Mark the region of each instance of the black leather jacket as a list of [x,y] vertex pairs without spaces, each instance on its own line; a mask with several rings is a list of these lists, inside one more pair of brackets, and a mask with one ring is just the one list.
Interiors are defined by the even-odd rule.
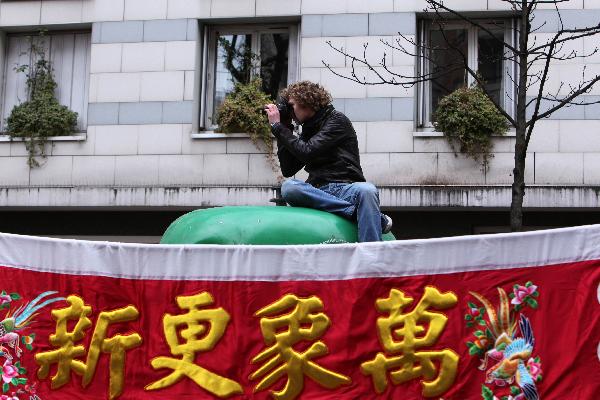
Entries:
[[275,124],[272,131],[277,140],[278,149],[277,153],[283,176],[291,177],[304,167],[309,174],[307,182],[317,187],[333,182],[341,182],[348,183],[365,181],[360,163],[358,143],[356,133],[350,121],[346,116],[330,105],[318,111],[313,117],[302,124],[302,134],[298,137],[293,135],[291,127],[281,124]]

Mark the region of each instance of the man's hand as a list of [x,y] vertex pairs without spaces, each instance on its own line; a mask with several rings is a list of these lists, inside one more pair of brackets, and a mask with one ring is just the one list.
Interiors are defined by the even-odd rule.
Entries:
[[266,111],[270,125],[275,123],[280,122],[280,114],[278,109],[276,105],[274,104],[266,104],[264,110]]

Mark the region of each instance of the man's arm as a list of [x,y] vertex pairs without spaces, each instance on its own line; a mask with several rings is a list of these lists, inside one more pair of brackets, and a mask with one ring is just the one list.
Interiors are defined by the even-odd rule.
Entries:
[[273,133],[276,137],[277,143],[277,155],[283,176],[287,178],[295,175],[298,171],[304,167],[305,163],[297,159],[285,146],[281,139],[275,134],[275,130],[284,129],[290,132],[291,135],[293,136],[289,127],[280,123],[276,123],[272,129]]
[[278,147],[280,143],[298,160],[305,164],[325,153],[348,136],[352,129],[347,124],[343,117],[337,116],[332,116],[319,131],[307,141],[305,141],[293,135],[291,131],[281,124],[276,124],[273,128],[273,133],[278,141]]

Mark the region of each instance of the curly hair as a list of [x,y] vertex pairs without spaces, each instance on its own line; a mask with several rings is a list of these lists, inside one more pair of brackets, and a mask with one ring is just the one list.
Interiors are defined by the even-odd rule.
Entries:
[[291,84],[280,92],[280,96],[285,102],[292,98],[302,106],[310,108],[315,111],[316,111],[330,104],[332,100],[331,94],[322,86],[319,84],[308,81],[302,81]]

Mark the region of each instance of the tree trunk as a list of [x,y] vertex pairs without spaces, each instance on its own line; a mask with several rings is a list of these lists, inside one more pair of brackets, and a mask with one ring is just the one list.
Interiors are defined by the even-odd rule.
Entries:
[[525,166],[525,161],[527,148],[526,137],[526,129],[527,81],[528,75],[527,50],[528,38],[530,30],[529,15],[527,7],[527,1],[522,0],[521,7],[521,13],[519,23],[519,47],[520,53],[518,59],[518,74],[519,78],[517,94],[516,125],[515,164],[513,171],[512,196],[510,214],[510,225],[513,232],[522,230],[523,211],[522,213],[523,200],[525,193],[525,184],[524,180]]
[[524,179],[526,162],[525,128],[521,126],[517,129],[516,135],[515,156],[515,165],[513,171],[512,198],[510,213],[510,219],[511,231],[521,231],[522,227],[523,217],[522,209],[525,192],[525,183]]

